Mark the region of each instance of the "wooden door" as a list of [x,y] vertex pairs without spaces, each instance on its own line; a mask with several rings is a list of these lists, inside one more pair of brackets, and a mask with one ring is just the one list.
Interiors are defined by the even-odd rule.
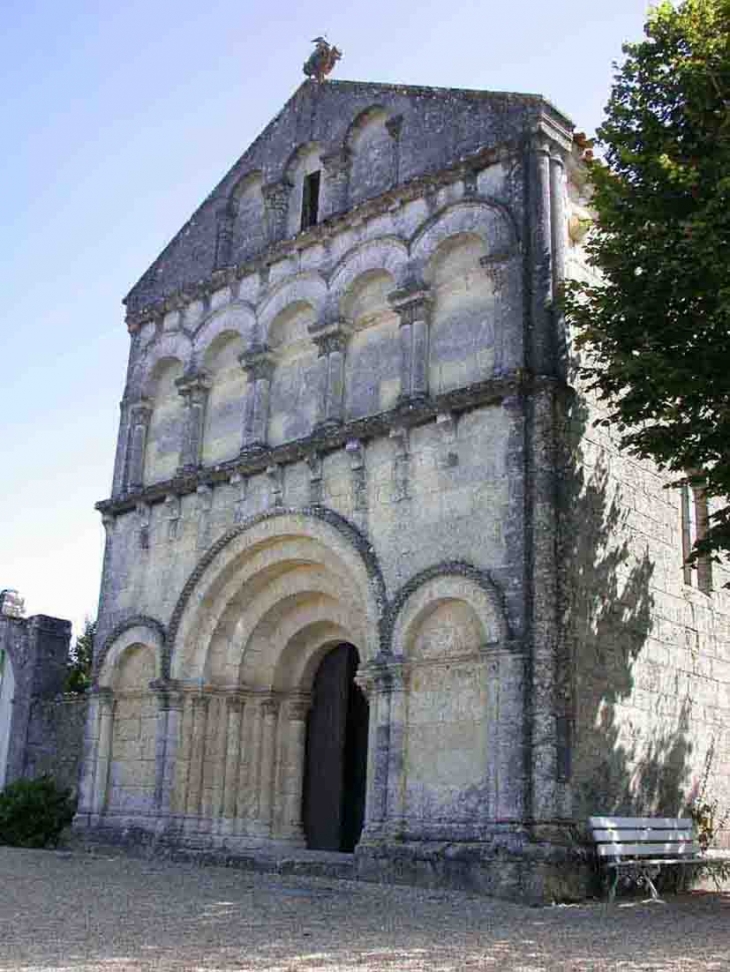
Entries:
[[358,663],[357,651],[352,645],[342,644],[329,652],[322,661],[316,675],[313,688],[313,701],[308,720],[303,808],[303,822],[308,847],[315,850],[352,851],[359,839],[364,815],[368,712],[365,697],[354,681]]

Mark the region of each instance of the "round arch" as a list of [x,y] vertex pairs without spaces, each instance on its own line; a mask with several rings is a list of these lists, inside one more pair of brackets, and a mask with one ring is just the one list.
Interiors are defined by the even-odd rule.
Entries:
[[153,649],[155,654],[155,678],[165,677],[167,667],[165,627],[158,620],[145,616],[136,616],[126,620],[112,630],[103,643],[94,661],[94,685],[100,688],[111,687],[118,663],[125,651],[135,645],[144,645]]
[[465,603],[473,610],[482,631],[482,647],[506,645],[510,637],[509,627],[504,611],[500,594],[488,575],[469,564],[458,562],[448,562],[428,569],[413,577],[397,594],[390,608],[388,622],[389,646],[395,655],[403,655],[414,630],[427,613],[439,602],[453,601]]
[[425,266],[442,242],[454,235],[468,233],[475,234],[483,239],[487,249],[487,256],[493,259],[506,259],[514,254],[517,243],[517,235],[512,219],[501,205],[481,200],[458,202],[446,207],[425,221],[411,238],[410,251],[412,259],[420,265]]
[[[236,638],[249,644],[263,618],[255,613],[254,598],[259,597],[263,616],[288,597],[315,598],[322,605],[338,580],[340,593],[346,592],[352,618],[362,633],[361,649],[365,657],[374,657],[379,647],[379,626],[385,600],[384,582],[372,550],[356,529],[332,511],[283,509],[260,514],[228,532],[204,556],[183,590],[170,622],[171,673],[174,678],[202,680],[206,677],[209,646],[218,634],[230,640],[232,619],[244,604],[249,605],[246,619],[240,622]],[[287,632],[279,632],[278,643],[282,651],[296,633],[296,626]]]

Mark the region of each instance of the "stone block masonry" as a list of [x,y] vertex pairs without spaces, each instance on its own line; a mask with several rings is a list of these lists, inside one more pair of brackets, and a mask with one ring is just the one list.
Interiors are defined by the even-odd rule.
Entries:
[[585,211],[584,178],[568,120],[539,96],[331,82],[302,86],[126,297],[131,346],[111,496],[99,504],[107,533],[93,690],[86,727],[78,829],[109,839],[146,839],[225,857],[313,849],[349,851],[361,876],[459,886],[522,899],[577,897],[588,892],[591,872],[580,842],[584,817],[621,808],[674,813],[690,799],[707,751],[726,762],[728,595],[685,589],[677,504],[654,470],[621,457],[609,433],[594,430],[595,402],[568,381],[570,340],[552,300],[564,277],[586,272],[580,241],[569,239],[570,218]]

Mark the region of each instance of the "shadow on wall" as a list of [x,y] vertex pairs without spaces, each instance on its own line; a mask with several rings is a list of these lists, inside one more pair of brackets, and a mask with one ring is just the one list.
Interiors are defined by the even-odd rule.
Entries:
[[654,605],[651,584],[655,566],[645,545],[630,524],[631,487],[611,476],[609,465],[615,456],[597,447],[595,464],[586,464],[586,455],[592,448],[586,438],[590,421],[586,404],[575,398],[569,425],[570,456],[567,483],[572,483],[565,508],[566,525],[563,561],[567,584],[566,616],[568,672],[572,672],[573,726],[573,815],[578,823],[595,814],[678,815],[686,803],[685,790],[689,773],[691,699],[662,695],[662,677],[666,683],[667,672],[659,662],[647,657]]

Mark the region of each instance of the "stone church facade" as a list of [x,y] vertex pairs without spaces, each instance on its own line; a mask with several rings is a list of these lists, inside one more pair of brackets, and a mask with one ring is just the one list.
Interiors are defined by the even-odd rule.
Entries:
[[713,774],[729,754],[728,599],[682,570],[682,529],[695,498],[664,490],[657,471],[618,454],[609,430],[593,428],[594,405],[570,384],[568,340],[552,298],[564,277],[584,273],[580,244],[586,213],[581,163],[569,120],[538,96],[328,81],[305,83],[218,185],[126,298],[130,350],[111,497],[99,504],[107,534],[92,696],[76,827],[113,837],[144,838],[230,855],[310,849],[354,851],[356,871],[364,877],[440,882],[533,899],[584,893],[589,874],[581,850],[581,823],[589,813],[632,807],[679,812],[707,757]]

